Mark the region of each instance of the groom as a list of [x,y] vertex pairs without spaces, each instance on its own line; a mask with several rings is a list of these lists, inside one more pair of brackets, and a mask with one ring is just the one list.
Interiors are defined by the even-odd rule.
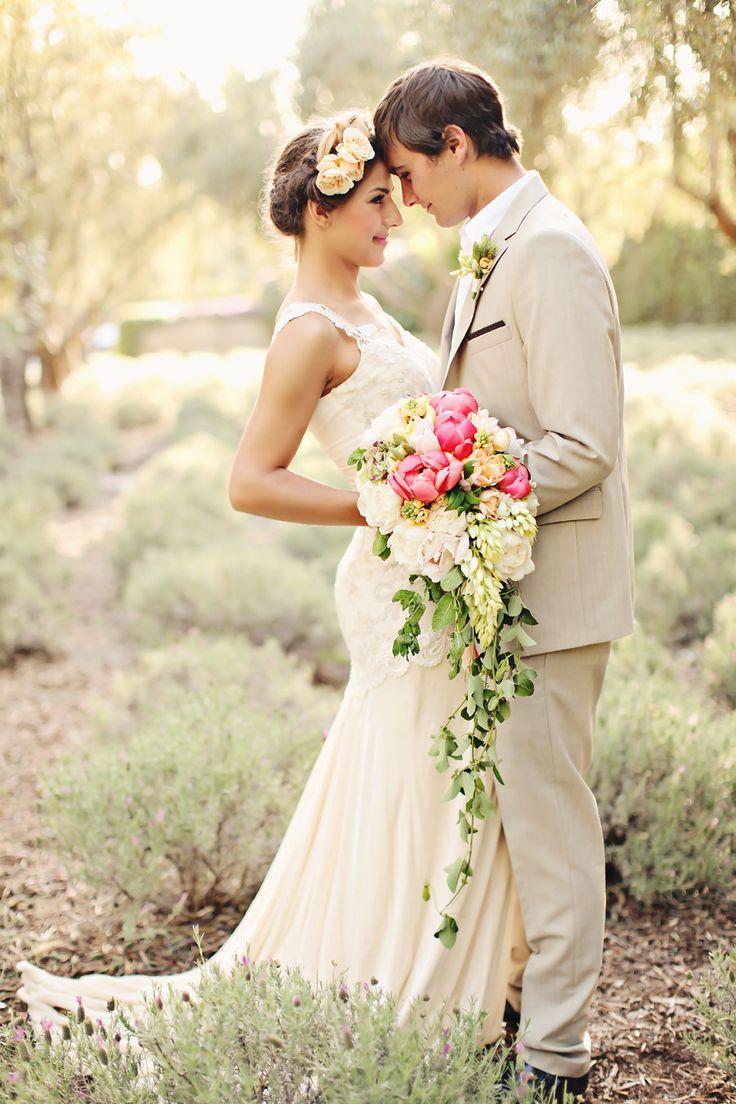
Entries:
[[549,192],[538,173],[521,165],[519,134],[505,123],[501,97],[488,75],[462,61],[434,61],[414,67],[392,82],[375,113],[374,125],[391,171],[400,179],[404,205],[420,204],[442,228],[461,224],[459,248],[466,254],[486,234],[494,246],[481,287],[471,274],[458,277],[444,322],[441,347],[446,390],[465,385],[502,425],[511,425],[527,443],[526,464],[537,487],[539,529],[533,552],[536,569],[520,582],[520,595],[539,623],[529,628],[536,642],[522,653],[537,672],[534,695],[515,699],[509,719],[498,729],[497,746],[504,785],[495,789],[520,901],[524,930],[514,951],[515,972],[508,982],[509,1019],[517,1012],[530,1027],[523,1039],[524,1072],[518,1071],[510,1100],[533,1077],[562,1101],[565,1090],[585,1099],[591,1058],[588,1015],[601,968],[605,917],[604,843],[596,801],[584,779],[592,759],[594,719],[612,641],[633,631],[633,540],[623,432],[623,389],[618,311],[610,276],[595,241],[580,220]]

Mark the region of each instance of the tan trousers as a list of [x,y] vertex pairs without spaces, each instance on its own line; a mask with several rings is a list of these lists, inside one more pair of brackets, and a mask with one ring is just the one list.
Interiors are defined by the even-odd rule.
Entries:
[[533,696],[514,700],[510,717],[498,727],[497,746],[503,784],[495,787],[521,908],[514,944],[514,974],[509,980],[508,1000],[521,1014],[522,1045],[526,1062],[556,1075],[580,1076],[590,1069],[589,1009],[601,970],[605,916],[605,867],[603,835],[596,801],[585,780],[592,758],[595,713],[612,644],[606,642],[529,656],[525,661],[538,672]]

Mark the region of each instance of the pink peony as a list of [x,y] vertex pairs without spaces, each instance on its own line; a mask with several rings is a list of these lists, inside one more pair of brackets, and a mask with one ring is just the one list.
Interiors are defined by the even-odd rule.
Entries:
[[452,411],[465,416],[478,410],[478,403],[471,391],[462,386],[451,391],[441,391],[430,398],[430,404],[438,415],[446,411]]
[[477,429],[470,420],[463,414],[450,410],[446,410],[437,416],[434,431],[441,448],[445,451],[452,454],[456,459],[464,461],[473,450],[473,443]]
[[509,469],[503,477],[495,484],[496,488],[503,491],[511,497],[515,499],[521,499],[527,496],[531,492],[531,487],[528,470],[524,464],[519,463],[516,467]]
[[463,464],[440,450],[431,450],[423,453],[415,453],[406,457],[388,477],[388,483],[401,498],[406,500],[417,499],[424,503],[430,503],[453,487],[460,481],[463,471]]

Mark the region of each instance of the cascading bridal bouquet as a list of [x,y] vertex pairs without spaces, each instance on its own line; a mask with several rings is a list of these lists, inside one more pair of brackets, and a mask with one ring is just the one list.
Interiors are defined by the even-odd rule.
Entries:
[[[502,427],[465,387],[401,399],[375,418],[347,462],[357,470],[358,507],[368,524],[377,530],[372,551],[384,561],[390,557],[409,569],[408,581],[418,589],[400,589],[392,596],[407,616],[393,643],[393,654],[408,657],[419,652],[420,620],[429,602],[433,604],[432,631],[448,630],[450,679],[464,672],[467,689],[457,708],[433,735],[429,754],[437,759],[436,770],[445,772],[455,763],[443,801],[453,800],[461,791],[465,800],[457,815],[465,852],[445,869],[452,897],[440,912],[442,920],[434,934],[447,949],[454,945],[459,928],[449,909],[474,872],[471,865],[476,822],[491,816],[495,807],[485,787],[485,772],[491,769],[498,783],[503,784],[496,757],[496,726],[509,716],[513,698],[533,694],[536,672],[521,660],[520,649],[534,643],[523,626],[538,623],[524,605],[515,584],[535,568],[530,553],[537,531],[535,485],[522,461],[527,449],[511,427]],[[458,715],[470,725],[459,738],[450,725]],[[429,902],[431,886],[424,882],[422,898]]]

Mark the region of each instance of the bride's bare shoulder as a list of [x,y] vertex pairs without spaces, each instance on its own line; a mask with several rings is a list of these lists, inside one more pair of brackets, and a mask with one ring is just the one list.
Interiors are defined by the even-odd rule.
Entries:
[[288,319],[282,327],[275,330],[266,353],[264,368],[264,380],[273,383],[281,380],[290,387],[306,384],[310,387],[319,384],[320,392],[328,385],[333,375],[335,362],[339,351],[339,335],[327,318],[315,313],[305,313]]
[[294,346],[303,346],[305,352],[311,350],[324,355],[325,351],[337,348],[339,335],[330,320],[317,312],[307,311],[288,317],[290,312],[288,305],[281,308],[277,316],[269,349],[274,351],[287,350]]

